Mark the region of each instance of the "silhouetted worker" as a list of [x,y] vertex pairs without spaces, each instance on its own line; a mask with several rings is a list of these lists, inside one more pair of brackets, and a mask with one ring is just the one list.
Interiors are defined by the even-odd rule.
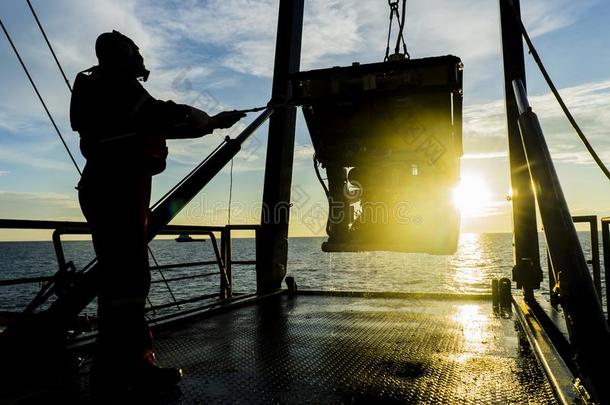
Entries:
[[97,389],[162,388],[176,384],[181,378],[181,370],[157,367],[152,349],[152,338],[144,316],[145,301],[150,289],[150,276],[147,249],[147,230],[152,176],[164,170],[167,153],[165,139],[190,138],[200,137],[218,128],[229,128],[245,115],[241,113],[225,112],[211,117],[201,110],[169,101],[156,100],[144,89],[138,80],[146,81],[149,74],[138,48],[132,40],[116,31],[101,34],[96,41],[95,49],[99,64],[77,75],[71,102],[71,125],[81,136],[81,152],[87,160],[78,188],[81,208],[91,228],[94,248],[101,267],[98,295],[98,328],[99,332],[92,373],[93,383]]

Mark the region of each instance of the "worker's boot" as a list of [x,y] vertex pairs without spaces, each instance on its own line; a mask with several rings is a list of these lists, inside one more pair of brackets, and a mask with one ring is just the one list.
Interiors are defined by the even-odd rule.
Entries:
[[121,400],[134,397],[149,396],[171,390],[182,380],[182,370],[178,368],[168,368],[157,366],[153,352],[149,352],[141,362],[131,368],[123,364],[118,364],[113,365],[102,361],[94,361],[91,372],[91,385],[92,393],[98,400],[102,400],[114,404],[117,399]]
[[131,386],[134,390],[159,391],[163,391],[172,388],[182,380],[183,373],[181,368],[161,367],[156,364],[156,359],[153,352],[149,351],[141,364],[135,370],[131,382]]

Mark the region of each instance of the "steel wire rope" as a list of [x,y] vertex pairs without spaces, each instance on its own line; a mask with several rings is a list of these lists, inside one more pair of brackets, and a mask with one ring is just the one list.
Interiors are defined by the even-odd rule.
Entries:
[[[1,19],[0,23],[5,35],[20,63],[49,118],[78,173],[82,176],[82,172],[67,144],[36,85]],[[36,12],[30,0],[26,0],[29,8],[45,41],[66,84],[71,94],[73,90],[60,63]],[[150,208],[153,209],[156,207],[189,178],[206,162],[210,159],[212,155],[226,143],[226,138],[222,143],[215,148],[211,153],[184,178],[173,187]],[[150,246],[146,246],[174,302],[178,303],[163,273]],[[228,206],[228,224],[230,224],[231,218],[231,211],[233,180],[233,160],[232,158],[230,169],[230,185]],[[236,112],[248,113],[261,111],[267,108],[267,106],[262,106],[249,109],[240,110],[236,110]],[[95,261],[92,261],[87,267],[89,267]],[[148,302],[152,307],[152,304],[147,297]],[[84,269],[79,274],[84,273]]]
[[33,7],[30,0],[26,0],[26,1],[37,24],[50,51],[63,78],[71,93],[72,92],[72,88],[68,79],[57,57],[51,44],[41,23],[38,17],[36,12]]
[[610,172],[598,155],[571,113],[553,82],[540,57],[532,41],[522,20],[519,15],[513,2],[509,0],[513,14],[520,28],[523,37],[533,58],[551,91],[559,104],[564,114],[583,143],[587,150],[606,177],[610,180]]
[[388,0],[388,4],[390,8],[389,24],[385,56],[383,61],[388,61],[390,56],[389,54],[393,22],[395,16],[399,27],[395,47],[395,54],[399,54],[401,41],[402,41],[403,49],[406,59],[411,59],[407,49],[406,42],[404,38],[404,31],[406,19],[406,0],[402,0],[402,17],[399,11],[400,0]]
[[[160,266],[149,244],[147,247],[152,259],[156,266],[167,289],[172,299],[176,305],[179,310],[181,309],[169,284],[160,268],[159,269]],[[152,304],[150,301],[147,296],[148,301],[152,308]]]
[[[82,176],[82,173],[62,135],[56,124],[28,70],[2,21],[0,19],[0,24],[11,46],[36,93],[55,129],[80,176]],[[30,0],[26,0],[32,14],[52,55],[65,82],[71,94],[73,90],[59,61],[40,21],[35,10],[31,4]],[[149,245],[147,247],[160,275],[164,282],[174,302],[177,303],[176,299],[171,288],[158,264],[158,263]],[[79,274],[84,273],[85,269],[90,267],[90,265],[96,261],[94,260],[87,265]],[[147,296],[148,303],[152,306],[152,304]],[[180,306],[177,304],[179,310]]]
[[411,58],[408,52],[406,42],[404,38],[404,31],[406,20],[406,0],[402,0],[402,14],[398,20],[398,13],[397,16],[397,20],[399,24],[399,31],[395,47],[395,53],[399,53],[401,40],[402,40],[403,50],[407,59]]
[[80,175],[82,175],[81,170],[77,163],[64,138],[51,113],[48,108],[31,75],[12,39],[1,19],[0,20],[0,25],[10,45],[18,59],[21,66],[34,90],[46,113],[69,156],[74,166]]
[[387,42],[386,51],[384,59],[385,62],[389,59],[389,55],[391,38],[392,26],[394,15],[394,8],[397,7],[398,2],[393,2],[389,0],[388,3],[390,7],[389,26],[388,31]]
[[205,159],[194,168],[184,177],[175,185],[160,198],[157,202],[152,205],[150,209],[153,210],[161,204],[165,200],[178,188],[185,182],[207,162],[226,142],[226,138],[211,152],[207,155]]
[[230,163],[229,180],[229,188],[228,203],[227,224],[231,226],[231,207],[232,203],[233,181],[233,174],[234,158],[232,158]]

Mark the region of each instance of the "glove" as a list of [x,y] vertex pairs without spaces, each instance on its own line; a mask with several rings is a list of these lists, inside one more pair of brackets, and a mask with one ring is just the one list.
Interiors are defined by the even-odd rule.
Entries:
[[225,111],[210,117],[213,128],[229,128],[232,126],[242,118],[246,116],[246,114],[242,112],[236,111]]

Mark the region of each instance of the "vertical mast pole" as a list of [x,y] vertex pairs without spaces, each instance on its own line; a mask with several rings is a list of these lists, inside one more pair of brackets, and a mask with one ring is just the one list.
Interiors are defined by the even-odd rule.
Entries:
[[521,79],[525,86],[525,66],[521,31],[515,16],[515,11],[520,16],[520,0],[500,0],[500,14],[502,49],[504,72],[508,143],[511,177],[514,257],[513,280],[517,282],[518,288],[523,287],[526,298],[531,298],[533,289],[539,288],[542,277],[539,254],[535,199],[529,175],[526,157],[523,148],[518,123],[519,112],[512,86],[512,80]]
[[[257,293],[266,293],[279,289],[286,272],[288,245],[288,231],[296,120],[296,107],[285,105],[277,108],[270,119],[269,126],[260,232],[257,242]],[[277,103],[289,100],[291,95],[289,84],[290,75],[299,71],[303,20],[304,0],[280,0],[272,92],[272,100]]]

